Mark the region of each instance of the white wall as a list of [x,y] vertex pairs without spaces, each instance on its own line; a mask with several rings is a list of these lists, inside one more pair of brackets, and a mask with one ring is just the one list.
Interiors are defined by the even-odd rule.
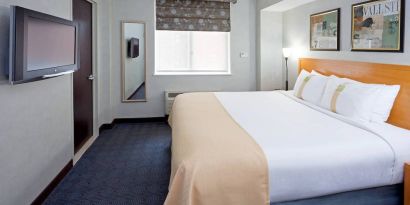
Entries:
[[260,60],[259,66],[260,72],[259,89],[265,91],[283,88],[282,75],[283,77],[282,68],[282,61],[283,57],[282,52],[283,45],[282,44],[282,13],[278,12],[260,11],[260,39],[259,54]]
[[97,53],[98,57],[97,68],[97,80],[96,78],[98,84],[97,89],[97,93],[98,101],[97,99],[98,117],[98,127],[103,124],[107,124],[112,122],[113,118],[112,112],[111,93],[111,39],[111,8],[112,0],[98,0],[96,5],[98,17],[97,18],[97,29],[98,27],[97,36],[98,41],[97,44]]
[[[319,0],[312,3],[307,4],[288,11],[283,14],[284,23],[283,24],[283,43],[285,47],[291,47],[296,48],[298,53],[296,56],[328,59],[336,59],[356,61],[372,62],[394,64],[401,64],[410,65],[410,15],[408,11],[410,11],[410,4],[407,3],[406,7],[405,44],[405,53],[390,53],[384,52],[380,53],[364,52],[350,52],[351,12],[351,5],[360,2],[365,2],[362,0],[349,0],[339,1]],[[341,7],[341,52],[309,51],[309,17],[311,14]],[[289,65],[290,71],[290,87],[293,87],[297,74],[297,61],[296,57],[292,57]]]
[[[255,55],[256,49],[255,45],[256,31],[255,20],[256,4],[256,0],[241,0],[232,6],[232,10],[231,17],[232,21],[231,44],[231,58],[232,76],[154,76],[155,58],[155,29],[154,25],[155,21],[155,5],[153,0],[120,0],[112,4],[112,42],[111,46],[112,52],[111,83],[111,100],[114,118],[131,118],[158,117],[164,115],[164,91],[169,90],[200,90],[247,91],[256,89],[256,59]],[[147,22],[147,103],[121,103],[121,86],[120,23],[121,20],[139,20]],[[248,58],[240,58],[239,54],[242,50],[250,54]],[[108,92],[106,89],[100,92]]]
[[256,74],[257,90],[269,90],[280,89],[283,87],[282,78],[282,30],[283,26],[282,13],[278,12],[264,11],[267,8],[283,0],[256,0],[256,11],[257,15],[256,22],[257,27],[256,46],[257,70]]
[[72,75],[20,85],[10,86],[4,76],[3,70],[8,56],[9,4],[18,5],[68,19],[72,19],[71,0],[0,0],[0,7],[0,133],[0,203],[5,205],[30,204],[38,195],[73,157],[73,119],[72,104],[73,100]]

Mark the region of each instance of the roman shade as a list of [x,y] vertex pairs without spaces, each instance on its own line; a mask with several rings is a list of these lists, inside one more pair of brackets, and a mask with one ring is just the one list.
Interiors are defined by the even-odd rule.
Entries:
[[188,31],[209,31],[228,32],[231,30],[230,17],[230,3],[236,3],[237,0],[156,0],[156,29],[159,30]]

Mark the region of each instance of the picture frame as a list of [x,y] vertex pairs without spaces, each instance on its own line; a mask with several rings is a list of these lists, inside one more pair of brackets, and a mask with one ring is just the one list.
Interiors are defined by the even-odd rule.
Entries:
[[329,10],[310,15],[310,51],[340,51],[340,14],[341,8]]
[[371,0],[369,1],[363,2],[352,5],[351,24],[351,51],[374,52],[398,52],[402,53],[404,50],[405,15],[405,0]]

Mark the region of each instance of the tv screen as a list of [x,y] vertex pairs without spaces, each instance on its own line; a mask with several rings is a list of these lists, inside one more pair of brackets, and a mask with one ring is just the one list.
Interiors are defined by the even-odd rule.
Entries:
[[137,38],[132,38],[129,40],[128,47],[128,57],[131,58],[135,58],[139,57],[139,39]]
[[73,72],[78,69],[79,62],[77,48],[77,27],[73,22],[63,19],[16,6],[12,8],[10,36],[10,58],[9,79],[12,84],[22,83],[54,77]]
[[65,25],[34,18],[28,18],[27,29],[27,67],[28,71],[38,70],[48,68],[57,67],[63,65],[71,65],[75,64],[75,27]]

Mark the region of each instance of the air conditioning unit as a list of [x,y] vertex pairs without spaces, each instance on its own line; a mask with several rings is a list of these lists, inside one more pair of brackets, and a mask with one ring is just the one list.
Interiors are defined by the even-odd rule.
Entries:
[[184,93],[201,92],[219,92],[219,90],[213,90],[211,91],[165,91],[165,115],[169,115],[171,112],[174,101],[177,96]]
[[172,112],[171,111],[174,101],[177,96],[181,94],[185,93],[187,92],[183,92],[179,91],[180,92],[174,91],[166,91],[165,94],[165,114],[168,115]]

